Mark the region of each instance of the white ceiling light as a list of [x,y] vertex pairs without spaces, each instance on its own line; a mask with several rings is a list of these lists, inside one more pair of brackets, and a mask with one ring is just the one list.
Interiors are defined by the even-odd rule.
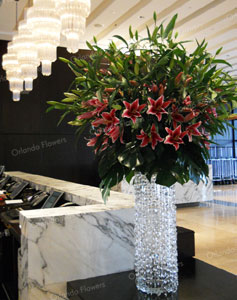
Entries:
[[21,70],[21,75],[25,82],[25,90],[30,91],[32,90],[33,86],[33,80],[37,78],[37,67],[39,66],[40,62],[38,58],[38,51],[36,46],[33,42],[32,30],[31,29],[27,24],[25,20],[24,20],[19,23],[18,32],[18,34],[13,37],[13,43],[15,47],[17,55],[18,62],[20,66]]
[[[84,34],[86,23],[86,18],[89,14],[91,4],[90,0],[34,0],[33,6],[28,9],[25,15],[25,20],[20,22],[17,34],[14,35],[13,42],[8,44],[8,53],[3,56],[3,69],[6,70],[7,78],[10,83],[10,89],[13,93],[13,101],[20,101],[20,94],[23,90],[23,84],[25,81],[25,90],[30,91],[33,87],[33,81],[37,76],[37,69],[41,61],[42,71],[42,75],[49,76],[51,73],[51,65],[57,58],[57,48],[60,43],[60,34],[64,35],[67,41],[67,47],[68,51],[73,53],[79,50],[80,37]],[[17,4],[19,0],[16,0],[16,25],[18,18]]]
[[33,7],[29,8],[27,12],[27,23],[32,29],[33,35],[33,39],[38,49],[38,56],[42,64],[42,74],[48,77],[51,73],[51,65],[57,58],[57,47],[60,42],[60,36],[61,24],[60,19],[56,11],[55,6],[55,0],[34,0],[34,4]]
[[57,10],[59,13],[62,25],[61,33],[65,36],[66,40],[66,45],[68,52],[73,53],[77,52],[79,48],[80,38],[84,35],[86,24],[86,19],[90,12],[91,4],[90,0],[57,0],[56,3]]
[[6,72],[7,80],[9,80],[10,90],[13,94],[13,100],[15,101],[19,101],[20,99],[20,94],[23,90],[23,79],[21,73],[21,69],[17,59],[17,56],[16,49],[13,43],[12,42],[8,44],[8,53],[3,55],[2,60],[2,66],[3,68]]

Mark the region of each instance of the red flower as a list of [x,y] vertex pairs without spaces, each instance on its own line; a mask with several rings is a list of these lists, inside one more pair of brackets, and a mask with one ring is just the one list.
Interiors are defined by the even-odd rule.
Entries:
[[94,111],[89,111],[91,112],[86,112],[76,118],[79,120],[86,119],[89,119],[96,115],[96,112]]
[[214,108],[208,107],[207,109],[206,107],[206,111],[208,114],[212,114],[214,117],[218,117],[217,116],[216,108]]
[[123,101],[123,102],[126,108],[121,116],[124,117],[132,119],[132,120],[135,125],[136,119],[137,117],[141,117],[140,111],[141,112],[146,106],[146,104],[139,105],[139,99],[136,99],[132,104],[128,103],[129,102]]
[[98,115],[104,110],[105,110],[108,105],[108,101],[107,99],[103,99],[103,102],[102,102],[95,98],[96,99],[91,99],[87,101],[82,103],[82,107],[95,107],[96,109],[92,111],[83,113],[82,115],[78,116],[79,121],[80,120],[83,119],[87,119],[91,118],[96,115]]
[[195,117],[195,112],[193,111],[191,112],[185,116],[184,121],[185,122],[187,122],[191,120]]
[[102,111],[106,109],[108,105],[108,101],[107,99],[103,99],[102,102],[97,99],[93,99],[89,100],[86,102],[92,106],[96,107],[96,110],[95,111],[97,115],[101,113]]
[[183,144],[184,143],[182,139],[187,133],[186,131],[182,132],[181,131],[181,125],[179,125],[176,129],[172,131],[172,130],[166,127],[165,129],[168,133],[169,135],[166,136],[164,143],[166,144],[170,144],[174,146],[176,151],[179,149],[179,144]]
[[158,142],[162,142],[164,139],[160,137],[156,130],[155,124],[153,124],[151,128],[150,135],[150,136],[147,134],[142,130],[140,131],[141,135],[136,135],[137,139],[142,140],[140,147],[143,147],[147,146],[148,143],[151,143],[152,145],[152,149],[154,150]]
[[147,112],[147,114],[151,114],[156,116],[158,119],[158,121],[161,121],[162,117],[162,114],[168,114],[168,112],[164,109],[170,105],[171,101],[168,101],[164,102],[164,96],[162,95],[156,100],[153,99],[149,97],[148,100],[150,103],[149,108]]
[[190,96],[188,96],[184,99],[183,103],[186,107],[187,106],[191,104],[192,102]]
[[209,136],[207,132],[206,133],[205,128],[202,128],[202,134],[203,138],[202,139],[205,147],[209,150],[210,148],[210,143],[208,142]]
[[173,103],[172,108],[172,113],[171,115],[173,119],[173,127],[176,128],[177,126],[177,122],[184,122],[184,116],[182,115],[178,112],[178,109]]
[[[97,142],[99,137],[100,137],[102,133],[101,132],[97,132],[95,137],[91,138],[87,144],[87,146],[92,147],[94,147],[95,146]],[[103,145],[105,146],[101,149],[101,151],[105,150],[108,146],[108,138],[106,137],[101,145],[99,146],[95,149],[95,152],[96,154],[102,144]]]
[[112,139],[112,144],[113,142],[114,144],[120,135],[120,142],[123,143],[124,143],[123,140],[123,129],[120,133],[120,127],[118,126],[114,126],[108,133],[107,131],[107,135]]
[[189,138],[189,142],[192,142],[192,135],[196,136],[200,136],[202,135],[198,130],[197,128],[201,125],[202,122],[200,121],[192,125],[186,127],[187,134]]
[[100,125],[106,125],[105,130],[105,132],[109,131],[111,129],[118,124],[119,124],[120,121],[119,120],[115,115],[115,109],[112,109],[110,113],[106,112],[102,113],[102,118],[98,118],[94,121],[92,123],[93,126],[98,127]]

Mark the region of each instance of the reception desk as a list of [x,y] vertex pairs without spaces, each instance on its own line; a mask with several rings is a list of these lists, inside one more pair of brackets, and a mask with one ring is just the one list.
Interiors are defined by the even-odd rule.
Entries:
[[27,210],[20,212],[21,242],[18,257],[19,289],[19,300],[38,300],[67,299],[66,284],[71,281],[132,270],[134,266],[134,235],[133,231],[134,225],[134,197],[128,194],[112,191],[108,202],[105,206],[98,188],[20,172],[6,172],[17,181],[28,181],[31,187],[48,192],[55,190],[64,192],[64,199],[80,205],[72,207],[64,207],[48,209]]

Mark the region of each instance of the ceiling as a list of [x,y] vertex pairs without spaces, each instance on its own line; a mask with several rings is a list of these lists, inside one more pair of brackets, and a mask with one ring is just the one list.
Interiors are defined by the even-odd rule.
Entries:
[[[175,30],[179,32],[179,40],[194,40],[196,39],[200,41],[205,37],[208,42],[208,50],[214,54],[217,49],[223,46],[223,49],[219,57],[227,60],[232,64],[232,68],[227,67],[233,76],[237,76],[237,0],[91,0],[92,4],[92,8],[91,13],[87,20],[86,34],[82,39],[81,48],[86,48],[85,43],[86,40],[91,41],[95,35],[100,45],[106,46],[115,34],[119,34],[129,40],[128,31],[129,25],[138,30],[141,36],[146,34],[146,25],[152,28],[153,24],[153,12],[156,11],[158,16],[158,22],[164,21],[164,25],[176,13],[178,13],[178,19]],[[16,2],[13,0],[2,0],[2,4],[0,8],[0,39],[7,40],[11,39],[13,32],[16,27]],[[19,0],[17,12],[18,20],[22,18],[24,9],[32,4],[32,0]],[[195,47],[195,43],[189,43],[187,47],[190,51]],[[115,41],[119,44],[119,40]]]

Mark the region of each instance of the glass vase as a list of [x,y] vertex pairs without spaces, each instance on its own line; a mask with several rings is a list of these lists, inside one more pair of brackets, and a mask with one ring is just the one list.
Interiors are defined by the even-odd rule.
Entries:
[[174,186],[169,188],[155,183],[156,176],[152,177],[150,183],[145,176],[140,173],[136,173],[134,178],[135,200],[135,263],[136,283],[138,290],[148,294],[155,294],[159,296],[168,296],[176,293],[178,285],[177,241],[176,220],[175,191]]

